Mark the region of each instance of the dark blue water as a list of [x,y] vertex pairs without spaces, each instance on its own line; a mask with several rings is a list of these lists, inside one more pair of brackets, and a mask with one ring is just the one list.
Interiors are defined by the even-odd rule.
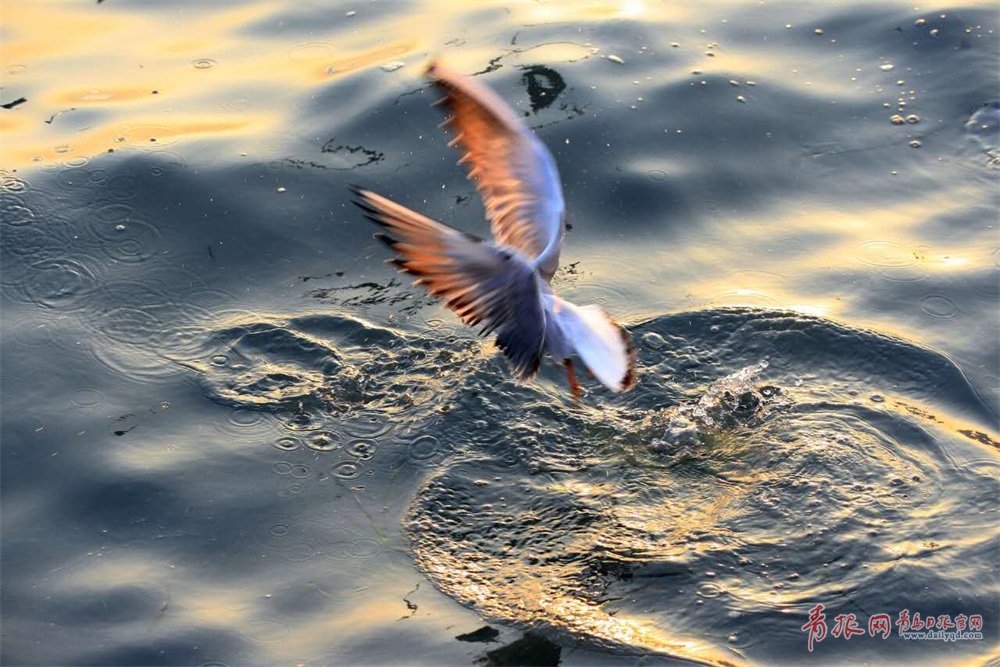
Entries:
[[[5,5],[0,98],[1,108],[0,327],[0,499],[2,503],[2,663],[12,665],[473,664],[661,664],[678,657],[716,664],[978,664],[997,654],[1000,329],[998,11],[990,2],[914,8],[912,4],[544,3],[469,6],[453,3],[145,3],[110,0],[99,3]],[[534,385],[517,385],[498,352],[389,266],[346,189],[356,182],[473,234],[486,234],[480,200],[455,163],[420,72],[432,55],[480,78],[516,107],[550,148],[560,167],[571,224],[554,289],[575,303],[600,303],[628,327],[639,350],[639,384],[622,396],[589,381],[581,404],[572,402],[561,369],[546,365]],[[828,636],[809,655],[802,624],[823,603],[831,631],[836,614],[982,615],[983,639],[952,642]]]

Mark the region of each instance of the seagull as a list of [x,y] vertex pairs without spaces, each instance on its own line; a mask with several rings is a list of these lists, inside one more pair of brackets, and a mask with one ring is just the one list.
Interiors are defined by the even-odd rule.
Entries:
[[537,375],[543,357],[547,354],[566,368],[573,397],[578,401],[582,392],[570,357],[577,356],[590,374],[613,392],[624,392],[635,384],[635,352],[629,333],[598,305],[577,306],[555,295],[550,284],[558,266],[564,235],[564,202],[555,160],[541,141],[498,95],[483,84],[438,62],[432,62],[425,73],[444,97],[434,104],[445,108],[447,116],[442,125],[454,134],[448,146],[458,146],[462,152],[458,165],[465,165],[483,200],[494,240],[490,242],[436,221],[361,187],[351,186],[356,203],[370,220],[383,229],[375,235],[398,255],[388,261],[399,270],[416,276],[415,285],[421,285],[442,301],[468,325],[481,327],[480,335],[496,334],[496,340],[518,381],[529,382]]

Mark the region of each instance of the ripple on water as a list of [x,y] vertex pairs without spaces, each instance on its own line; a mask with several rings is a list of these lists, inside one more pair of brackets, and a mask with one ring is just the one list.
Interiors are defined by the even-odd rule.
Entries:
[[310,433],[304,440],[305,446],[314,451],[321,452],[330,452],[337,451],[343,448],[342,439],[340,435],[332,431],[323,430]]
[[[873,609],[901,609],[913,604],[907,592],[919,587],[929,608],[950,603],[951,592],[992,574],[992,561],[981,557],[998,533],[979,506],[997,487],[997,452],[955,433],[920,408],[897,410],[894,405],[933,405],[935,413],[977,414],[989,424],[990,414],[956,368],[935,353],[892,339],[805,316],[727,309],[664,317],[633,328],[637,343],[655,345],[642,387],[623,397],[626,406],[554,414],[529,402],[513,427],[501,410],[487,405],[476,414],[497,428],[516,429],[517,457],[504,462],[502,447],[456,447],[412,501],[405,522],[417,563],[440,589],[489,618],[522,624],[599,647],[630,652],[653,651],[711,663],[734,660],[727,647],[741,648],[752,659],[766,661],[777,637],[793,642],[810,606],[821,601],[833,610],[847,589]],[[434,431],[472,438],[460,414]],[[743,367],[750,359],[775,359],[766,371],[767,388],[753,379],[765,366]],[[660,395],[659,406],[634,417],[646,391]],[[664,397],[682,397],[689,407],[662,408]],[[966,600],[980,612],[991,607],[987,595]],[[875,394],[887,399],[878,403],[853,398]],[[965,465],[987,456],[994,466]],[[929,535],[945,548],[925,547]],[[601,602],[615,599],[612,615]],[[699,367],[697,376],[678,371]],[[663,347],[654,335],[673,341]]]
[[17,195],[4,192],[0,196],[0,224],[8,226],[19,226],[32,224],[38,221],[38,217],[34,209],[25,202],[24,199]]
[[354,461],[342,461],[331,466],[331,474],[336,478],[345,480],[358,478],[361,474],[361,468],[359,464]]
[[97,389],[91,388],[80,388],[73,391],[71,395],[71,402],[76,407],[84,409],[91,409],[99,407],[108,401],[104,393]]
[[920,303],[921,312],[933,318],[940,319],[949,319],[958,316],[960,311],[956,303],[950,298],[944,295],[938,294],[930,294],[921,298]]
[[855,257],[858,261],[871,267],[896,269],[911,266],[917,263],[917,256],[913,249],[898,243],[887,241],[873,240],[861,244],[857,249]]
[[995,168],[1000,167],[1000,130],[1000,102],[993,101],[985,104],[971,115],[965,125],[966,132],[976,143],[989,159],[989,164]]
[[73,310],[81,307],[87,297],[96,287],[98,283],[97,272],[84,263],[72,259],[62,258],[51,258],[38,261],[27,266],[21,283],[14,286],[8,293],[15,299],[40,307],[64,310]]
[[141,189],[139,180],[134,176],[127,174],[119,174],[106,180],[100,189],[101,195],[103,199],[109,199],[119,201],[130,201],[136,198]]
[[29,267],[34,263],[44,260],[59,260],[69,257],[73,250],[73,235],[71,226],[65,220],[51,215],[44,220],[36,220],[28,208],[13,207],[11,219],[5,221],[8,225],[3,228],[0,237],[0,261],[4,267],[0,275],[0,284],[14,289],[12,295],[17,298],[17,285],[23,285],[29,274]]
[[372,459],[376,454],[378,447],[377,441],[371,440],[353,440],[344,447],[344,452],[348,455],[353,457],[361,461],[366,461]]
[[427,466],[439,461],[449,455],[453,449],[453,445],[442,439],[430,434],[423,434],[410,439],[401,436],[400,441],[407,452],[410,460],[415,463]]
[[288,436],[283,436],[274,441],[273,446],[278,449],[284,451],[293,451],[301,449],[303,446],[303,442],[300,438]]

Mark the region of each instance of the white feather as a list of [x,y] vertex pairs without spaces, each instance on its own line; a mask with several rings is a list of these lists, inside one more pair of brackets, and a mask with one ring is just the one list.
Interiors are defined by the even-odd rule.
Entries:
[[564,339],[564,345],[577,354],[597,379],[612,391],[621,392],[628,388],[632,379],[632,359],[628,336],[599,305],[591,305],[580,307],[555,296],[552,310]]

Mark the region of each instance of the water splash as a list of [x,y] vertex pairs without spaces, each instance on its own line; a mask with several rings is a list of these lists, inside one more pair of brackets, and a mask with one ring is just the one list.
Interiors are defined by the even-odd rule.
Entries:
[[[915,603],[905,593],[931,577],[919,604],[935,610],[955,605],[950,593],[987,574],[989,563],[981,558],[996,533],[983,509],[997,487],[996,456],[942,420],[944,396],[975,400],[961,375],[944,357],[897,340],[813,318],[764,311],[722,310],[662,318],[633,329],[645,371],[641,390],[623,397],[626,404],[562,413],[525,400],[516,425],[489,401],[475,406],[475,415],[506,434],[485,443],[469,424],[471,402],[440,427],[455,442],[455,454],[427,481],[410,506],[405,522],[417,564],[441,590],[487,618],[610,652],[665,655],[711,664],[778,660],[802,635],[800,629],[811,605],[843,606],[845,590],[866,609],[900,609]],[[965,602],[987,613],[995,606],[986,592]],[[921,408],[932,380],[937,392],[934,413]],[[844,645],[859,662],[868,648]],[[964,518],[961,525],[949,519],[958,511]],[[746,366],[746,357],[768,360]],[[769,384],[758,382],[767,369]]]

